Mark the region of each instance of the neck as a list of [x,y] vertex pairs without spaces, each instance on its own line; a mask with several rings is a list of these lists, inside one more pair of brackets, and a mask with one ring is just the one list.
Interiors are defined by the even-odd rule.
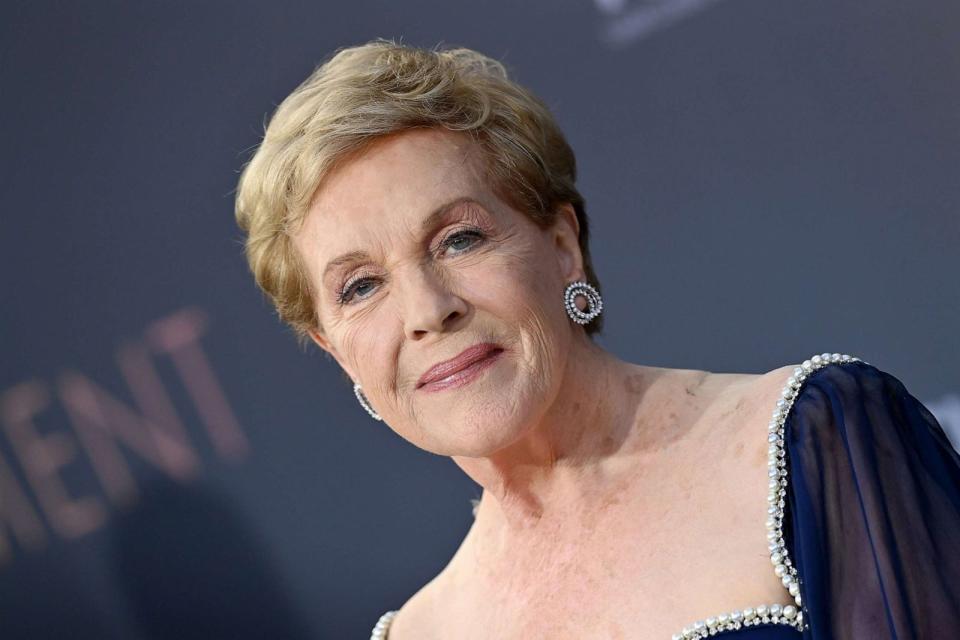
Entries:
[[525,533],[541,532],[570,517],[587,513],[610,487],[614,487],[630,467],[628,458],[631,449],[626,442],[636,429],[641,408],[649,408],[643,399],[650,387],[668,370],[629,364],[618,359],[584,337],[573,344],[566,362],[564,376],[554,401],[540,419],[518,440],[488,456],[480,457],[453,456],[453,460],[484,489],[474,527],[504,545],[509,540],[522,538]]

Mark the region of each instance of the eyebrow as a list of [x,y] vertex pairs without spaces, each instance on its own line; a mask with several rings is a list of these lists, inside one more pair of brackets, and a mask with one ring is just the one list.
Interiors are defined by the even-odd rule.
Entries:
[[[474,204],[481,205],[478,201],[468,196],[463,196],[450,201],[439,206],[430,212],[424,219],[421,224],[421,235],[427,232],[452,210],[464,204]],[[343,254],[329,261],[325,267],[322,278],[325,282],[331,272],[345,264],[365,259],[369,257],[368,253],[362,250],[358,250]]]

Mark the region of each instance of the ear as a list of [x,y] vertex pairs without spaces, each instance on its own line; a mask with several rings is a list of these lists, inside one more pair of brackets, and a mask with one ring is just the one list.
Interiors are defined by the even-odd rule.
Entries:
[[332,356],[352,381],[356,382],[357,378],[336,349],[332,344],[327,336],[320,330],[316,328],[312,328],[307,331],[313,342],[324,351]]
[[551,230],[551,235],[559,262],[563,279],[568,282],[582,280],[586,278],[583,262],[583,258],[579,243],[579,232],[580,228],[574,207],[569,203],[561,203],[557,209],[557,215]]

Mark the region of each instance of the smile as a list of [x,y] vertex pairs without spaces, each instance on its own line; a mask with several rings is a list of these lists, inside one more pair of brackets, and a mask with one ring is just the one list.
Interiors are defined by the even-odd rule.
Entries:
[[500,357],[503,353],[503,349],[494,349],[485,357],[472,363],[468,366],[445,377],[422,385],[418,390],[429,392],[434,392],[461,387],[466,385],[477,379],[480,375],[498,361]]

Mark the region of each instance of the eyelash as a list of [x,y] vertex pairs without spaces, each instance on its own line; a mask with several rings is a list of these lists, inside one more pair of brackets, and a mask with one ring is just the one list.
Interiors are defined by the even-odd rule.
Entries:
[[[469,247],[456,253],[456,255],[462,255],[471,251],[477,246],[478,242],[484,239],[484,234],[478,229],[469,228],[456,231],[447,236],[440,244],[440,249],[444,250],[456,243],[465,238],[470,238],[477,241],[470,244]],[[361,275],[351,280],[348,280],[336,293],[337,302],[341,305],[349,305],[357,286],[367,281],[375,280],[377,278]]]

